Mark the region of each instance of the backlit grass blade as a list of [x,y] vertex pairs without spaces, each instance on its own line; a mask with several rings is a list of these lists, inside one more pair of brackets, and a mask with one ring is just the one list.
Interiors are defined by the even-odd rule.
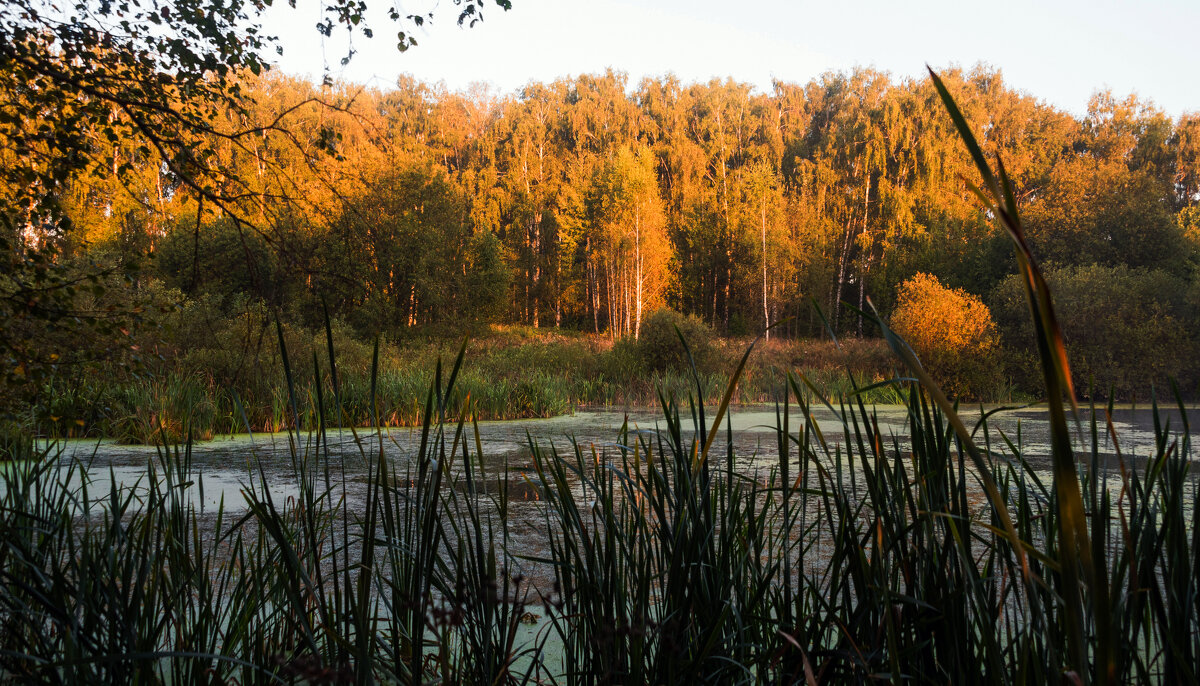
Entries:
[[[1031,312],[1047,396],[1051,430],[1051,441],[1059,540],[1059,554],[1070,662],[1067,667],[1088,684],[1093,674],[1088,665],[1095,663],[1094,676],[1098,684],[1109,684],[1115,679],[1116,659],[1112,640],[1109,590],[1095,560],[1087,526],[1087,519],[1063,401],[1065,395],[1078,420],[1078,408],[1061,330],[1057,322],[1049,289],[1038,267],[1026,239],[1011,184],[1001,162],[997,159],[998,172],[993,172],[969,125],[941,79],[930,69],[931,78],[945,107],[984,181],[984,192],[975,191],[997,223],[1013,240],[1015,253]],[[1095,651],[1089,656],[1085,614],[1089,614],[1096,627]],[[1091,600],[1090,612],[1085,613],[1080,574]]]

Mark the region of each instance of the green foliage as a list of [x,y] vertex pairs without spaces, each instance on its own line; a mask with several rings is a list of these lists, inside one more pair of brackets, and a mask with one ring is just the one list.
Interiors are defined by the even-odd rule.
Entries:
[[[130,167],[120,184],[107,165],[72,178],[64,185],[64,211],[74,224],[51,230],[63,254],[154,254],[137,281],[161,278],[190,297],[219,292],[230,309],[241,292],[265,301],[285,322],[318,327],[325,303],[365,339],[382,329],[390,338],[478,331],[488,322],[640,336],[639,322],[659,305],[700,317],[725,335],[757,334],[766,322],[781,323],[769,336],[820,336],[825,329],[808,304],[821,301],[837,334],[865,334],[860,316],[846,315],[839,302],[891,311],[897,285],[917,272],[934,273],[948,286],[987,293],[1008,273],[1005,238],[974,205],[961,180],[972,168],[956,144],[931,81],[896,82],[873,70],[855,70],[757,94],[745,83],[683,84],[672,78],[650,79],[631,90],[625,76],[613,72],[533,84],[516,94],[454,93],[408,78],[386,91],[360,91],[335,82],[323,88],[281,76],[239,76],[237,103],[211,107],[215,132],[198,134],[194,149],[212,151],[204,169],[219,170],[227,197],[220,202],[187,184],[159,152],[142,153],[143,135],[96,142],[91,157]],[[1098,96],[1087,116],[1078,119],[1007,87],[997,71],[948,71],[945,80],[983,144],[1004,154],[1034,250],[1062,264],[1127,264],[1186,274],[1196,158],[1192,118],[1172,122],[1143,101]],[[314,155],[305,140],[333,146],[334,156]],[[313,99],[339,103],[323,109]],[[249,127],[256,133],[227,138]]]
[[474,235],[471,241],[469,262],[467,266],[467,279],[464,285],[464,297],[467,302],[466,316],[481,322],[493,322],[502,318],[511,284],[511,276],[510,271],[502,256],[502,247],[498,238],[491,231],[483,231]]
[[[1192,288],[1183,278],[1162,270],[1094,265],[1047,270],[1046,278],[1054,293],[1064,338],[1073,363],[1075,388],[1107,398],[1111,389],[1118,398],[1147,398],[1152,387],[1166,388],[1171,377],[1190,390],[1199,380],[1194,363],[1197,346],[1197,304]],[[1019,278],[1013,275],[1000,284],[990,296],[997,322],[1004,335],[1005,355],[1020,387],[1027,389],[1038,387],[1037,360],[1031,347],[1033,334]]]
[[12,420],[0,420],[0,463],[34,459],[38,456],[33,437],[24,427]]
[[1065,266],[1096,264],[1157,268],[1179,271],[1185,254],[1182,233],[1171,215],[1162,180],[1142,171],[1131,171],[1123,164],[1082,159],[1058,165],[1052,173],[1048,184],[1025,209],[1023,216],[1029,227],[1031,246],[1047,262]]
[[[29,405],[36,401],[40,386],[57,378],[76,378],[101,361],[115,369],[139,365],[148,351],[144,343],[155,336],[155,326],[163,310],[171,308],[171,303],[157,287],[135,289],[137,269],[127,270],[129,266],[98,261],[92,257],[66,258],[51,247],[43,246],[35,250],[20,246],[0,258],[0,331],[0,420],[18,415],[24,416]],[[7,246],[0,236],[0,251]]]
[[473,231],[462,212],[468,201],[443,172],[429,165],[413,164],[390,170],[372,183],[364,194],[350,202],[344,213],[335,222],[326,241],[314,252],[312,268],[320,275],[308,290],[310,299],[318,293],[365,336],[381,328],[389,334],[415,326],[432,325],[464,330],[470,325],[496,318],[507,296],[510,277],[497,238],[488,230]]
[[[1176,215],[1175,220],[1182,234],[1182,245],[1183,257],[1186,263],[1188,274],[1194,282],[1200,273],[1200,203],[1185,208]],[[1200,121],[1197,126],[1200,128]]]
[[[674,371],[678,372],[690,370],[689,350],[698,370],[706,372],[713,368],[715,332],[696,315],[686,316],[665,307],[652,312],[642,325],[641,334],[634,346],[647,369],[654,372]],[[680,339],[681,334],[687,345],[686,349]]]
[[[1054,669],[1086,684],[1096,681],[1102,686],[1118,682],[1118,663],[1121,655],[1113,628],[1113,597],[1106,565],[1108,532],[1101,530],[1110,518],[1097,511],[1096,471],[1097,439],[1095,412],[1092,419],[1091,517],[1090,527],[1067,412],[1068,406],[1078,420],[1078,406],[1062,334],[1048,285],[1030,249],[1013,190],[1012,180],[998,156],[995,172],[945,82],[930,69],[930,77],[959,137],[971,157],[981,183],[967,185],[998,228],[1010,237],[1031,316],[1042,370],[1050,433],[1053,498],[1049,507],[1058,539],[1057,549],[1049,552],[1057,563],[1049,578],[1061,589],[1057,596],[1047,600],[1038,594],[1040,571],[1033,566],[1007,499],[1002,492],[987,453],[980,451],[956,408],[913,355],[910,348],[880,321],[876,320],[890,345],[945,415],[958,440],[959,451],[970,457],[999,526],[998,532],[1012,548],[1024,589],[1023,608],[1034,618],[1048,612],[1057,616],[1063,649],[1056,651],[1062,666]],[[1104,504],[1111,503],[1105,491]]]
[[[246,312],[236,318],[226,314],[216,295],[193,299],[162,316],[153,334],[138,344],[156,355],[140,365],[95,364],[47,381],[40,388],[37,401],[17,418],[24,430],[56,437],[105,436],[132,443],[162,443],[164,428],[170,441],[190,433],[195,440],[243,430],[242,412],[253,431],[279,431],[291,425],[272,318],[265,308],[234,303]],[[679,323],[692,347],[705,395],[715,396],[729,383],[725,370],[737,362],[740,341],[717,339],[698,318],[657,314],[650,339],[609,341],[606,337],[554,334],[525,327],[500,327],[468,344],[474,363],[462,372],[459,387],[481,420],[560,416],[583,406],[653,406],[661,392],[683,398],[697,388],[673,325],[663,329],[659,324]],[[846,340],[837,348],[830,342],[773,340],[750,359],[736,388],[735,403],[762,403],[780,399],[787,369],[801,369],[821,392],[831,396],[893,377],[885,346],[876,340]],[[380,418],[384,426],[420,426],[431,363],[449,344],[443,337],[383,341],[380,348],[381,371],[374,380]],[[372,423],[371,391],[372,343],[359,339],[352,328],[335,318],[328,332],[339,352],[338,371],[344,423],[365,427]],[[282,336],[294,360],[309,360],[327,344],[327,334],[284,323]],[[863,396],[873,401],[892,402],[899,398],[889,387],[878,387]],[[303,378],[295,383],[298,395],[313,398],[316,388]],[[298,416],[303,427],[312,428],[316,417],[302,405]],[[663,367],[651,368],[651,360],[668,360]]]
[[[263,241],[274,221],[287,214],[294,171],[313,172],[324,151],[337,158],[341,134],[316,121],[310,129],[290,130],[284,112],[262,117],[254,89],[278,43],[258,22],[268,3],[255,1],[193,2],[166,6],[141,2],[14,0],[0,5],[0,365],[0,414],[9,413],[8,399],[26,399],[72,355],[72,340],[106,338],[139,318],[141,309],[112,306],[99,313],[86,311],[75,301],[82,290],[98,297],[114,269],[76,258],[95,247],[118,254],[120,271],[136,283],[130,260],[154,251],[156,241],[174,220],[203,225],[215,213],[216,253],[194,252],[193,265],[203,261],[203,279],[218,281],[231,269],[231,281],[213,286],[229,292],[248,282],[273,304],[279,303],[278,250],[265,254]],[[329,36],[335,26],[372,35],[364,20],[366,4],[357,0],[335,0],[323,6],[318,30]],[[471,25],[482,19],[484,0],[455,0],[457,21]],[[408,15],[392,10],[388,18],[410,31],[435,14]],[[244,250],[237,259],[227,243],[230,222],[238,228]],[[190,279],[176,282],[190,291],[199,286],[200,269],[192,269]],[[287,106],[287,114],[313,107],[318,97]],[[401,30],[399,44],[403,49],[416,42]],[[276,143],[281,146],[268,152],[259,147]],[[508,10],[510,0],[497,0],[497,5]]]
[[158,272],[166,284],[193,298],[211,294],[229,310],[236,312],[235,301],[257,300],[275,309],[285,302],[289,285],[294,291],[294,285],[286,276],[287,271],[278,254],[258,232],[230,220],[216,220],[204,226],[178,226],[161,241],[156,254]]
[[[261,681],[270,677],[514,684],[543,668],[567,683],[901,679],[958,683],[1196,681],[1198,569],[1190,436],[1173,436],[1155,419],[1154,455],[1104,474],[1093,411],[1091,461],[1080,471],[1065,413],[1085,381],[1133,394],[1166,373],[1194,383],[1194,287],[1183,270],[1196,200],[1195,121],[1172,122],[1139,102],[1100,95],[1081,122],[1010,90],[985,69],[899,84],[865,69],[755,96],[746,84],[648,80],[631,96],[620,74],[530,85],[519,97],[483,104],[411,83],[286,130],[277,113],[299,111],[310,91],[246,75],[261,68],[256,4],[228,3],[212,12],[75,2],[84,31],[22,0],[0,9],[0,180],[4,188],[0,322],[6,381],[42,391],[35,418],[48,434],[94,431],[138,441],[200,436],[220,427],[311,429],[318,439],[327,424],[421,425],[421,450],[409,464],[361,448],[368,472],[363,497],[336,497],[326,442],[289,440],[301,492],[280,505],[251,477],[248,514],[225,528],[187,500],[193,474],[187,449],[161,452],[142,499],[114,489],[97,502],[70,484],[84,464],[47,453],[7,474],[0,509],[0,657],[5,676],[30,681]],[[922,386],[889,390],[908,405],[909,431],[889,443],[863,403],[828,403],[846,444],[830,445],[809,410],[827,369],[780,388],[778,367],[742,360],[731,379],[717,372],[727,354],[700,321],[664,311],[630,327],[631,297],[642,300],[639,202],[587,213],[586,189],[637,151],[638,194],[661,202],[672,274],[647,269],[674,304],[729,332],[748,331],[811,294],[831,300],[835,331],[861,331],[870,314],[839,321],[840,301],[858,302],[934,262],[959,265],[952,283],[990,286],[997,235],[1014,239],[1019,273],[994,289],[994,312],[1014,332],[1032,307],[1026,338],[1008,341],[1026,388],[1044,389],[1052,428],[1051,484],[1014,445],[980,451],[956,410],[902,341],[881,330]],[[513,638],[528,597],[512,574],[506,487],[485,493],[484,459],[459,432],[475,417],[552,415],[582,402],[625,402],[660,398],[664,429],[653,436],[622,433],[614,450],[533,451],[549,550],[523,562],[549,563],[557,583],[542,591],[554,634],[566,649],[562,670]],[[162,243],[161,273],[194,298],[162,325],[161,361],[135,373],[122,366],[152,333],[81,346],[113,361],[64,372],[61,349],[79,342],[78,311],[134,313],[136,297],[159,294],[128,271],[127,256],[153,248],[165,215],[204,230],[205,252],[179,228]],[[924,296],[899,296],[895,321],[937,367],[939,347],[987,349],[991,331],[978,301],[925,279]],[[804,408],[796,434],[781,418],[777,469],[750,479],[734,468],[744,456],[710,450],[729,402],[769,397]],[[482,373],[432,365],[426,340],[404,346],[400,334],[494,318],[533,325],[480,356]],[[120,226],[111,273],[71,262],[64,197],[83,196],[75,209],[89,236]],[[555,322],[642,335],[631,342],[544,345],[535,329],[552,315]],[[152,212],[130,215],[112,202],[115,187],[158,186]],[[1060,293],[1060,320],[1026,239],[1018,198],[1035,248],[1069,265],[1047,277]],[[310,330],[323,296],[349,324]],[[336,2],[326,11],[350,27],[361,23],[363,4]],[[676,326],[693,339],[699,382],[685,372]],[[9,453],[35,451],[23,426],[5,433]],[[312,141],[348,166],[321,166],[297,141]],[[242,251],[244,270],[209,261],[185,281],[187,266]],[[675,402],[699,386],[688,433]],[[993,173],[980,144],[1004,153],[1010,172]],[[698,408],[720,388],[724,398],[711,426]],[[279,374],[284,347],[312,375]],[[335,394],[332,369],[334,346],[346,349]],[[358,340],[384,327],[390,335],[374,348]],[[474,21],[482,5],[466,0],[459,20]],[[190,41],[156,28],[175,19]],[[953,317],[929,317],[930,305],[947,306]],[[982,187],[960,185],[973,165]],[[535,666],[516,675],[514,656]]]

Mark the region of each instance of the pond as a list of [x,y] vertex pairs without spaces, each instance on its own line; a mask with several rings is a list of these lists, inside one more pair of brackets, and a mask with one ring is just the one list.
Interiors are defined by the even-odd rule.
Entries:
[[[530,497],[523,474],[532,468],[530,442],[571,455],[573,441],[586,448],[611,451],[617,449],[621,425],[627,422],[631,433],[650,439],[665,425],[661,414],[643,409],[627,411],[587,410],[556,418],[481,422],[477,425],[486,469],[491,479],[507,468],[515,499]],[[296,491],[288,433],[225,436],[192,445],[192,468],[203,477],[195,484],[195,497],[207,508],[215,509],[222,500],[227,511],[244,510],[246,505],[240,490],[248,483],[264,481],[273,496],[284,498]],[[1017,446],[1038,472],[1049,472],[1049,420],[1044,406],[1018,408],[964,408],[960,414],[968,427],[975,427],[982,412],[990,412],[985,431],[993,452],[1007,454],[1004,437]],[[109,440],[75,439],[60,443],[63,457],[79,457],[88,464],[92,493],[106,493],[113,480],[125,487],[145,484],[148,465],[157,460],[160,447],[122,445]],[[734,407],[729,416],[738,471],[763,473],[778,464],[776,410],[768,406]],[[1147,407],[1122,406],[1114,410],[1112,420],[1118,447],[1105,429],[1103,410],[1098,411],[1098,451],[1105,466],[1115,466],[1117,449],[1129,464],[1136,464],[1154,451],[1154,413]],[[302,434],[297,454],[330,454],[337,482],[343,469],[350,485],[366,482],[366,456],[378,451],[377,433],[370,429],[328,431],[327,442],[318,452],[315,435]],[[893,436],[903,452],[907,450],[907,407],[898,405],[880,405],[866,408],[890,446]],[[402,467],[417,453],[421,437],[419,427],[382,430],[383,450],[389,460]],[[830,408],[818,407],[812,413],[832,453],[846,440],[842,422]],[[1200,408],[1186,408],[1186,419],[1177,407],[1160,409],[1159,418],[1176,435],[1181,435],[1185,419],[1190,424],[1200,423]],[[1091,410],[1081,409],[1075,443],[1081,457],[1091,454]],[[713,455],[726,456],[725,422],[713,446]],[[793,435],[803,424],[803,416],[792,406],[788,424]],[[975,441],[983,447],[985,430],[980,426]],[[692,420],[683,417],[684,432],[690,436]],[[466,429],[474,453],[474,437],[469,425]],[[715,409],[707,408],[707,419],[710,423]]]

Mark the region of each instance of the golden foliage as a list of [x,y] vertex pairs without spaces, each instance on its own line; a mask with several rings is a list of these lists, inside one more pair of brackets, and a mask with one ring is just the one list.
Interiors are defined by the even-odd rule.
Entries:
[[951,394],[962,396],[976,396],[993,390],[997,379],[998,333],[989,309],[979,298],[961,289],[947,288],[934,276],[926,273],[918,273],[898,286],[897,304],[891,318],[891,327],[906,340],[929,370]]

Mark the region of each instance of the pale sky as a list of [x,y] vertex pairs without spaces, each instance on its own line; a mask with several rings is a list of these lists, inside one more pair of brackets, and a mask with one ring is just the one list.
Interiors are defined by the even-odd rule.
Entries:
[[[899,78],[924,75],[924,65],[970,67],[982,61],[1001,70],[1007,84],[1079,116],[1093,92],[1110,87],[1118,97],[1133,93],[1152,101],[1173,117],[1200,107],[1200,0],[1044,0],[978,1],[922,0],[713,2],[709,0],[662,0],[642,3],[614,0],[514,0],[508,13],[489,3],[484,22],[469,30],[455,25],[457,7],[449,0],[366,0],[373,13],[374,38],[354,37],[357,53],[346,68],[339,64],[347,45],[344,30],[324,39],[314,30],[321,13],[319,0],[299,0],[294,11],[282,0],[263,17],[266,31],[280,36],[285,53],[278,63],[283,72],[320,78],[326,68],[341,79],[387,88],[402,72],[461,91],[474,82],[489,82],[502,92],[514,92],[527,82],[613,69],[628,72],[631,86],[647,75],[673,73],[685,82],[731,77],[769,93],[772,78],[803,84],[824,72],[872,66]],[[393,2],[406,14],[434,7],[436,22],[418,31],[419,45],[402,54],[395,49],[395,27],[384,15]]]

